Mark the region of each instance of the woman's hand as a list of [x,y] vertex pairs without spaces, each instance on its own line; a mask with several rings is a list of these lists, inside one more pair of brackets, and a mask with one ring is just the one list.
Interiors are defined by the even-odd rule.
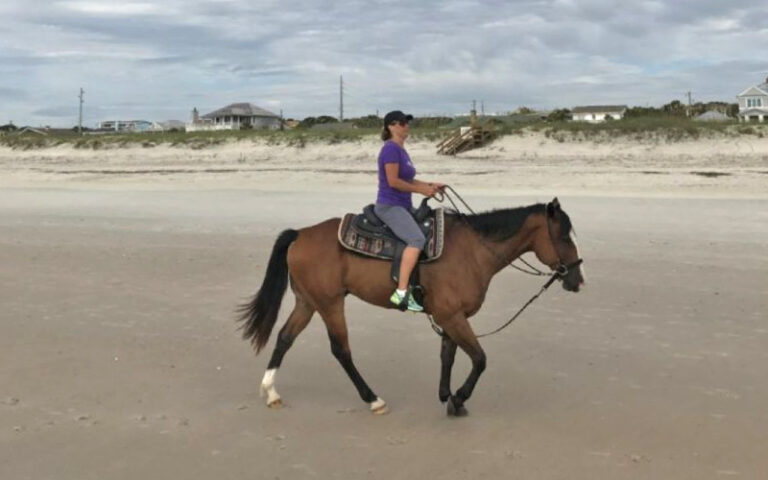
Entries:
[[432,197],[437,193],[442,191],[444,184],[434,182],[430,183],[423,184],[423,189],[421,193],[428,197]]

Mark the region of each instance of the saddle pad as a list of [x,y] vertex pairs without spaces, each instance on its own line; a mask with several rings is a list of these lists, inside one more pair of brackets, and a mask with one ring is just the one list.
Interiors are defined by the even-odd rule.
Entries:
[[[403,242],[398,239],[387,229],[388,234],[379,234],[363,230],[357,226],[357,222],[354,221],[358,214],[348,213],[343,217],[338,230],[338,239],[342,246],[351,251],[375,258],[386,260],[393,260],[397,244]],[[444,243],[444,209],[439,208],[434,210],[434,220],[431,225],[425,246],[420,257],[420,263],[430,262],[439,258],[442,254]]]

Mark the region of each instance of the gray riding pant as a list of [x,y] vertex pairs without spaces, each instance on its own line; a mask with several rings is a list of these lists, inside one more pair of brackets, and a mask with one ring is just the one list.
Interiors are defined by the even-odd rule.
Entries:
[[420,251],[424,247],[426,240],[424,235],[418,226],[411,213],[401,206],[388,205],[376,203],[374,206],[374,212],[393,232],[396,236],[405,242],[407,246],[417,247]]

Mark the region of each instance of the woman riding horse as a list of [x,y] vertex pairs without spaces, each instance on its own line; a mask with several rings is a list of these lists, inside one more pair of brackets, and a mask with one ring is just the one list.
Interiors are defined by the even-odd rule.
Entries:
[[[441,259],[421,266],[420,278],[424,293],[424,309],[443,330],[441,353],[442,366],[438,393],[440,401],[447,402],[449,415],[466,414],[465,405],[486,365],[486,356],[468,320],[480,309],[492,277],[522,254],[533,251],[540,261],[556,272],[566,290],[576,292],[584,282],[583,272],[569,217],[555,198],[551,203],[470,215],[451,214],[446,216],[445,246]],[[390,263],[350,252],[339,244],[337,237],[340,218],[333,218],[310,227],[282,232],[274,245],[263,283],[252,301],[242,307],[243,337],[251,342],[258,353],[265,345],[276,322],[281,302],[289,280],[296,304],[278,335],[275,348],[261,384],[261,395],[266,394],[268,407],[279,407],[283,404],[275,388],[275,376],[285,354],[316,312],[320,314],[327,328],[332,353],[338,360],[373,413],[387,413],[387,403],[372,391],[354,365],[349,344],[344,307],[345,295],[352,294],[369,303],[386,308],[396,308],[389,299],[394,284],[390,276]],[[451,394],[450,377],[457,345],[472,359],[472,370],[462,386]]]
[[381,138],[386,143],[382,146],[378,159],[378,192],[374,212],[406,245],[402,257],[397,287],[390,297],[390,301],[399,307],[407,307],[410,311],[420,312],[424,309],[407,289],[408,281],[426,241],[425,237],[413,217],[412,192],[419,193],[427,197],[431,197],[443,188],[443,183],[415,180],[416,170],[404,146],[410,132],[410,126],[413,116],[405,114],[401,111],[392,111],[385,115]]

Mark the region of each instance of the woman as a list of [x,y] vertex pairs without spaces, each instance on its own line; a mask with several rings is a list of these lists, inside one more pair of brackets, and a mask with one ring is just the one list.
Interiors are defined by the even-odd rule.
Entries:
[[428,197],[432,196],[443,188],[443,183],[421,181],[414,179],[416,171],[404,146],[410,131],[410,123],[414,116],[399,111],[391,111],[384,116],[384,125],[381,136],[385,142],[378,157],[378,193],[374,211],[379,218],[406,244],[402,257],[397,288],[389,298],[392,303],[416,312],[423,311],[423,307],[416,301],[408,290],[408,282],[412,271],[425,244],[425,238],[413,217],[412,193],[418,193]]

